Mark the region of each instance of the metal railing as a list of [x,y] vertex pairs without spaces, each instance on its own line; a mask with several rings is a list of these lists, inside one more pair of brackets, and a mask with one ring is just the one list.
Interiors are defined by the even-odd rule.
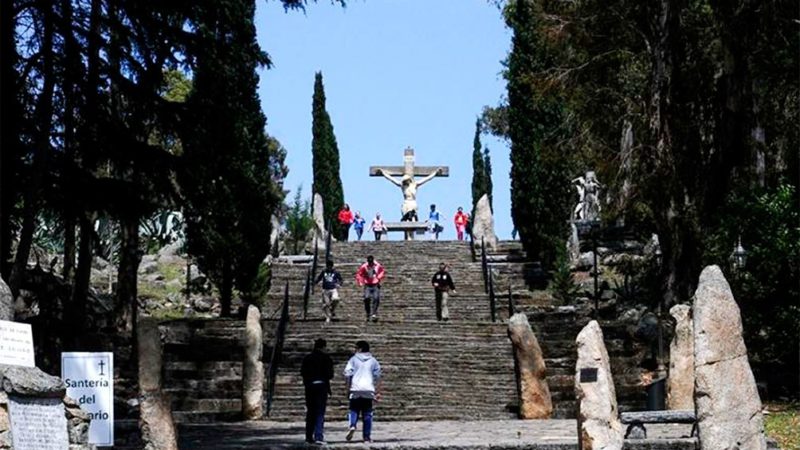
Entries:
[[488,263],[485,250],[485,244],[483,236],[481,239],[481,260],[483,280],[484,282],[485,293],[489,294],[489,276]]
[[284,290],[284,297],[280,317],[277,324],[269,366],[266,405],[265,411],[267,416],[270,415],[279,363],[281,358],[285,337],[286,330],[289,318],[289,283],[287,279]]
[[[311,277],[312,281],[316,277],[316,273],[318,268],[318,241],[315,236],[314,245],[314,250],[311,268]],[[315,289],[314,283],[311,286],[311,293],[314,293]],[[304,312],[305,314],[305,309]]]
[[513,300],[511,284],[508,287],[507,301],[508,299],[508,314],[509,320],[515,313],[515,306]]
[[308,305],[311,291],[313,282],[312,273],[312,269],[310,266],[306,273],[303,294],[303,320],[306,320],[307,317]]
[[493,276],[490,270],[488,272],[488,288],[487,286],[489,296],[491,321],[496,323],[496,299],[494,289],[494,285]]

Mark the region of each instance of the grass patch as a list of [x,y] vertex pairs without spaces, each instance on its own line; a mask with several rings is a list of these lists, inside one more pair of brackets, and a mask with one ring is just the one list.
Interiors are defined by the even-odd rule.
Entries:
[[770,413],[765,416],[765,428],[768,436],[776,440],[779,446],[783,450],[800,450],[800,403],[795,403],[791,404],[768,404],[767,408]]

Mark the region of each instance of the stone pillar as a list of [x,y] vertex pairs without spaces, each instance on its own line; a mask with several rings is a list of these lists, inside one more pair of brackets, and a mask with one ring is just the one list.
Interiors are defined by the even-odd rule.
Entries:
[[526,315],[522,313],[516,313],[509,319],[508,334],[513,346],[515,358],[517,362],[518,372],[520,411],[518,416],[522,419],[550,419],[552,412],[552,401],[546,378],[546,369],[542,352],[537,339],[531,328]]
[[14,321],[14,298],[12,294],[8,285],[4,281],[0,276],[0,320]]
[[675,331],[670,346],[670,364],[668,380],[668,393],[667,404],[669,410],[694,410],[694,342],[691,306],[680,304],[672,307],[669,312],[676,321]]
[[497,237],[494,230],[494,221],[487,193],[484,194],[479,200],[475,207],[474,217],[472,219],[472,232],[476,245],[480,245],[482,237],[487,248],[493,250],[497,248]]
[[245,341],[243,372],[243,385],[242,412],[244,420],[257,420],[262,418],[263,389],[264,381],[264,369],[262,361],[263,349],[261,319],[260,312],[257,307],[250,305],[247,311],[245,334]]
[[742,334],[742,325],[740,312],[726,279],[718,266],[708,266],[701,273],[695,296],[693,311],[695,374],[695,388],[694,397],[698,422],[701,450],[725,450],[729,449],[750,450],[762,450],[767,448],[762,413],[762,407],[753,375],[750,367]]
[[162,391],[163,348],[157,320],[148,318],[139,320],[138,329],[138,342],[140,419],[139,423],[145,450],[178,450],[177,441],[177,435],[171,412],[171,407],[169,399]]
[[579,438],[582,450],[623,449],[623,430],[620,420],[614,384],[611,372],[608,354],[604,342],[602,330],[596,321],[590,321],[577,336],[577,359],[575,379],[576,399],[579,403]]

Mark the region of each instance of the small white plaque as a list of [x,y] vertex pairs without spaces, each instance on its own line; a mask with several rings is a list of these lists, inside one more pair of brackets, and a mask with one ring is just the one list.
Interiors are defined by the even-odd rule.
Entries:
[[58,398],[32,398],[9,396],[9,410],[13,450],[66,450],[70,447],[67,431],[67,424],[63,402]]
[[30,324],[0,320],[0,364],[35,367],[35,363],[32,333],[32,329]]
[[63,352],[62,357],[62,377],[67,387],[67,395],[79,403],[82,409],[90,414],[89,443],[99,446],[114,446],[113,373],[113,352]]

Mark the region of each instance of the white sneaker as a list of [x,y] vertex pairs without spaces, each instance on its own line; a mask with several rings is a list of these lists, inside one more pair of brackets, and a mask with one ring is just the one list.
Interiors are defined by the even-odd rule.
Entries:
[[325,322],[328,323],[332,322],[331,321],[331,318],[330,317],[326,317],[326,318]]
[[349,429],[347,434],[346,435],[346,440],[349,441],[352,439],[354,434],[356,430],[356,427],[352,426]]

